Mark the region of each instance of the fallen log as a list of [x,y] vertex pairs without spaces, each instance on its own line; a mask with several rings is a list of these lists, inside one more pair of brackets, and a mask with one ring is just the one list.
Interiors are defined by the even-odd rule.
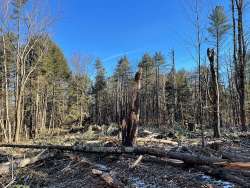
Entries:
[[22,168],[26,166],[34,163],[38,161],[43,160],[49,157],[53,157],[54,155],[54,153],[48,153],[44,154],[45,151],[42,152],[37,155],[37,156],[29,158],[22,159],[18,159],[8,162],[7,162],[0,164],[0,175],[3,174],[10,173],[12,171],[16,170],[18,168]]
[[0,147],[23,148],[44,149],[51,149],[64,150],[80,152],[91,153],[117,154],[127,153],[128,154],[147,155],[151,155],[159,157],[164,157],[176,159],[183,161],[185,164],[190,165],[206,165],[210,166],[220,162],[226,162],[226,160],[198,155],[194,154],[177,152],[171,151],[167,151],[163,148],[151,148],[138,146],[136,147],[103,147],[99,146],[79,145],[68,146],[56,145],[29,145],[7,144],[2,144]]
[[193,154],[187,153],[175,152],[169,151],[171,152],[168,152],[166,157],[171,157],[169,158],[177,159],[183,161],[184,161],[185,164],[192,165],[204,165],[213,166],[216,164],[214,163],[223,162],[227,162],[224,160],[212,157],[208,157],[200,155]]
[[227,162],[223,162],[221,163],[217,163],[217,164],[222,166],[227,169],[243,170],[250,170],[250,162],[230,162],[232,163]]

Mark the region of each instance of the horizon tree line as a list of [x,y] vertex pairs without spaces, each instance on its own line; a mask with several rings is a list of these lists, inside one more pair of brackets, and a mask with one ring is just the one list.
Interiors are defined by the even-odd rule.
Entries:
[[[7,0],[0,3],[0,114],[0,141],[11,142],[18,142],[23,139],[32,139],[38,137],[47,131],[52,132],[56,129],[74,125],[84,126],[87,121],[100,125],[115,123],[122,125],[123,120],[130,114],[133,102],[134,73],[128,57],[124,56],[120,58],[112,75],[107,78],[105,68],[99,58],[95,60],[96,75],[94,80],[91,80],[86,68],[92,60],[79,54],[74,54],[68,63],[62,51],[49,36],[48,28],[53,21],[47,18],[40,18],[38,8],[41,4],[33,0]],[[138,112],[140,116],[139,125],[144,126],[154,126],[166,131],[170,128],[184,128],[197,126],[203,132],[209,128],[213,128],[215,137],[220,137],[221,126],[230,128],[237,127],[243,131],[247,131],[250,114],[250,54],[247,47],[246,24],[243,19],[245,15],[244,8],[245,0],[231,0],[231,20],[226,14],[222,6],[216,6],[208,17],[209,25],[206,32],[212,43],[206,44],[201,36],[202,31],[198,0],[195,5],[195,27],[196,37],[195,46],[197,67],[190,71],[176,69],[176,55],[175,50],[171,49],[169,54],[165,55],[160,52],[144,54],[138,64],[142,69],[139,93],[136,97],[139,101]],[[224,54],[221,53],[225,39],[231,34],[231,51],[229,47]],[[201,50],[208,44],[210,49],[208,53]],[[69,67],[70,62],[73,67],[72,71]]]

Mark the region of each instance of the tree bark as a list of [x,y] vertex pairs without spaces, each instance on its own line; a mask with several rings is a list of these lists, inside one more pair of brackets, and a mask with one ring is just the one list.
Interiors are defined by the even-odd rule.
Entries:
[[244,37],[243,20],[243,11],[244,1],[242,0],[235,0],[237,8],[238,16],[238,55],[235,67],[236,67],[237,76],[237,80],[236,85],[239,98],[240,123],[241,125],[242,131],[247,131],[246,121],[245,106],[245,81],[245,77],[246,57],[246,46]]
[[214,51],[213,49],[209,49],[208,48],[207,53],[210,63],[211,81],[212,92],[212,96],[213,114],[213,120],[214,136],[215,138],[219,138],[221,136],[220,131],[220,119],[219,104],[220,106],[219,99],[219,90],[218,81],[215,68],[214,65]]

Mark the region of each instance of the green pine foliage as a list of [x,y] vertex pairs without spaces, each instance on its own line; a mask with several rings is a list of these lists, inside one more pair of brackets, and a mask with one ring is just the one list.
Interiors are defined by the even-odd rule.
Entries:
[[214,38],[218,37],[220,38],[227,33],[227,32],[230,28],[230,26],[228,22],[228,18],[227,17],[223,6],[216,6],[212,11],[212,12],[209,17],[210,23],[209,23],[210,25],[208,29],[208,31]]

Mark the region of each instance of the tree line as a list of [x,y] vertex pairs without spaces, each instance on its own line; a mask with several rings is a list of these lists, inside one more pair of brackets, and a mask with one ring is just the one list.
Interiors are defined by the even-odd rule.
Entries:
[[[11,142],[18,142],[22,138],[34,138],[46,130],[52,131],[56,128],[75,123],[80,126],[84,126],[86,121],[100,125],[114,123],[122,125],[124,119],[128,117],[133,107],[134,77],[129,58],[125,56],[120,58],[112,75],[107,76],[105,68],[100,59],[95,60],[96,77],[92,80],[85,67],[92,60],[75,54],[71,61],[67,62],[62,51],[49,36],[48,28],[53,21],[47,17],[40,18],[39,10],[40,4],[33,0],[3,0],[0,4],[0,119],[0,141]],[[195,47],[197,67],[193,71],[181,70],[176,70],[176,55],[175,50],[170,50],[169,54],[163,54],[157,51],[155,54],[145,53],[137,65],[142,69],[139,93],[136,97],[138,101],[138,107],[137,111],[140,115],[139,124],[166,128],[173,127],[191,127],[197,125],[203,132],[205,128],[214,128],[214,137],[220,137],[220,127],[237,127],[246,132],[249,122],[250,102],[249,98],[250,86],[250,56],[247,47],[247,41],[244,5],[244,0],[231,0],[231,17],[227,16],[222,6],[215,6],[208,18],[209,26],[207,30],[210,41],[207,53],[202,52],[205,44],[201,35],[202,31],[198,0],[194,2],[195,24]],[[225,47],[225,38],[230,38],[231,47],[227,49],[227,54],[222,56],[221,49]],[[69,69],[69,63],[75,67]]]

